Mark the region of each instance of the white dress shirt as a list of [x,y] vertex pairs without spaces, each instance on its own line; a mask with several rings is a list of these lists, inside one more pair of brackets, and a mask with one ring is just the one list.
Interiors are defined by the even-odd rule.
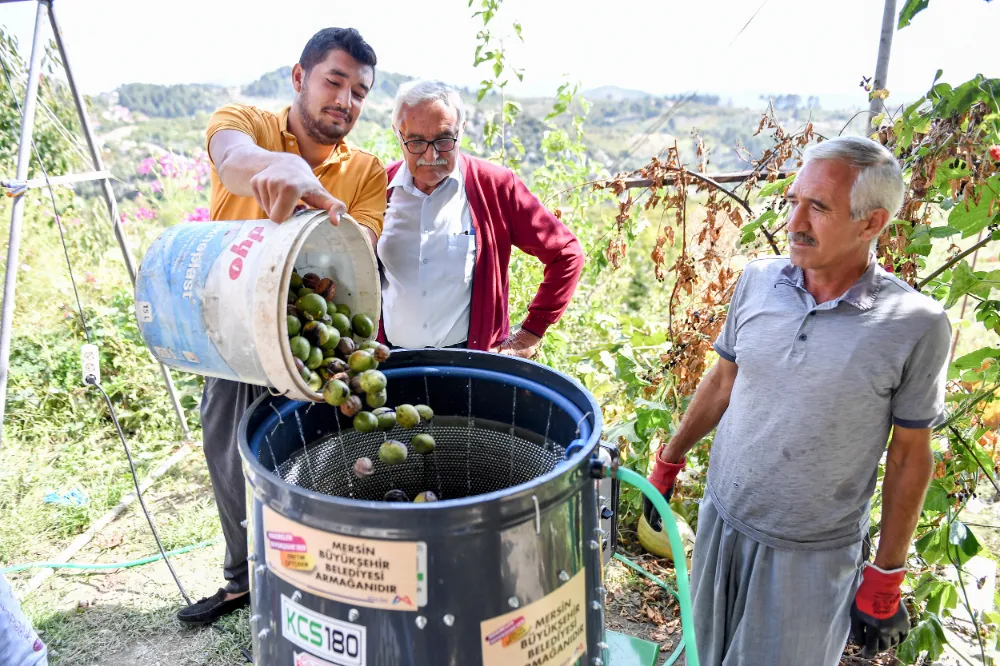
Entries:
[[473,272],[476,256],[476,242],[460,164],[457,159],[455,169],[429,196],[416,187],[405,163],[401,165],[389,186],[391,193],[376,251],[383,266],[382,291],[384,327],[389,343],[408,348],[443,347],[465,342],[468,336]]

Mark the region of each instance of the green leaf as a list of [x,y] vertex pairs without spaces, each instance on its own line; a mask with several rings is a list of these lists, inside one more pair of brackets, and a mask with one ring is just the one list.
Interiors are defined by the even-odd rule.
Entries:
[[977,206],[971,203],[967,211],[964,203],[957,203],[949,214],[948,221],[949,226],[962,232],[962,237],[967,238],[975,235],[981,230],[989,225],[993,216],[990,212],[990,197],[984,195]]
[[612,443],[617,442],[620,437],[624,437],[628,442],[635,443],[641,441],[640,437],[636,433],[635,427],[637,422],[634,418],[616,425],[605,428],[604,433],[605,438]]
[[945,305],[945,309],[951,308],[964,295],[975,289],[981,281],[973,272],[966,261],[962,260],[953,270],[952,280]]
[[947,226],[939,226],[937,227],[932,227],[929,231],[930,236],[937,239],[944,238],[960,233],[960,230]]
[[981,547],[975,536],[967,526],[959,521],[954,521],[951,528],[946,524],[930,532],[916,542],[915,546],[918,554],[929,564],[952,564],[956,562],[963,564],[981,551]]
[[980,367],[987,358],[991,358],[1000,360],[1000,348],[985,347],[965,355],[954,360],[953,367],[960,370],[974,369]]
[[778,217],[777,213],[773,210],[767,210],[755,220],[744,225],[741,229],[742,235],[740,243],[745,244],[753,241],[756,236],[756,230],[765,224],[768,228],[773,227],[773,223]]
[[937,616],[928,613],[924,619],[917,624],[910,632],[907,638],[897,649],[896,657],[904,663],[913,664],[918,660],[924,651],[932,662],[940,657],[947,642],[943,629]]
[[785,178],[778,179],[762,187],[758,195],[761,197],[770,196],[779,193],[783,194],[795,179],[795,173]]
[[502,62],[496,61],[493,66],[493,71],[495,77],[499,78],[503,70]]
[[522,27],[520,23],[518,22],[514,22],[513,27],[518,37],[522,42],[524,41],[522,35]]
[[947,492],[937,479],[929,485],[925,499],[923,509],[925,511],[930,511],[942,513],[947,512],[950,505]]
[[902,29],[908,26],[914,17],[920,12],[927,8],[930,0],[907,0],[899,15],[897,29]]

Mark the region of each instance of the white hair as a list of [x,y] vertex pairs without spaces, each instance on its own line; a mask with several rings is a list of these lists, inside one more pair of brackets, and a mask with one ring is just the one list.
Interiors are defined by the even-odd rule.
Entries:
[[443,82],[434,80],[417,80],[404,83],[399,86],[395,97],[392,116],[392,125],[398,130],[404,108],[411,108],[437,101],[443,102],[456,111],[459,130],[463,125],[466,117],[463,102],[457,89]]
[[871,213],[880,208],[888,211],[890,222],[902,207],[905,191],[901,168],[895,156],[886,148],[873,140],[862,137],[847,136],[834,138],[814,145],[807,149],[803,156],[803,166],[811,160],[833,160],[845,162],[859,170],[850,193],[850,211],[852,220],[867,219]]

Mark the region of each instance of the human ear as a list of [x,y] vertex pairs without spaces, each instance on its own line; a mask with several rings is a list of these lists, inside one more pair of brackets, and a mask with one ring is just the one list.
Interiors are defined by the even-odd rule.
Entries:
[[304,70],[300,64],[296,63],[292,69],[292,81],[293,87],[296,93],[301,92],[304,74]]
[[889,213],[885,208],[880,208],[873,211],[863,223],[864,227],[861,234],[864,239],[869,242],[879,236],[889,221]]

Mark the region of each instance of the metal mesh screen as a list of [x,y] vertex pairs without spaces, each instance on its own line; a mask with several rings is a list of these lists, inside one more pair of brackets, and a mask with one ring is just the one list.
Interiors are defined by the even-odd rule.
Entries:
[[[452,499],[483,494],[519,485],[553,470],[564,454],[564,448],[540,435],[497,422],[463,417],[436,416],[432,424],[409,430],[397,427],[387,432],[363,433],[351,430],[325,436],[305,446],[277,467],[276,473],[286,482],[321,493],[362,500],[381,500],[387,491],[395,489],[404,491],[411,501],[419,492],[433,491],[439,499]],[[385,439],[393,439],[408,445],[411,437],[420,432],[430,433],[437,444],[431,454],[417,454],[410,447],[406,461],[397,465],[385,465],[378,458],[378,449]],[[374,474],[363,478],[355,477],[351,469],[359,457],[369,457],[374,464]]]

